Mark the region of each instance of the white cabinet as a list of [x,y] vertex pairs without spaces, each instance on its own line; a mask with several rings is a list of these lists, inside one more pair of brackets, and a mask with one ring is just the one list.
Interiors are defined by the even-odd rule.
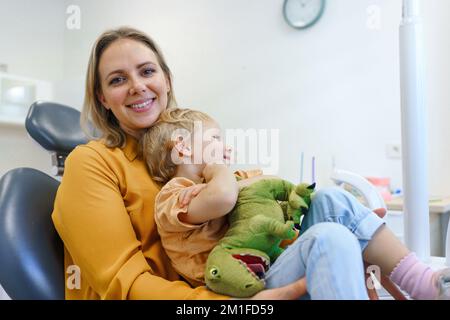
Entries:
[[13,124],[23,124],[30,105],[38,100],[52,100],[52,85],[50,82],[28,78],[0,72],[0,123]]

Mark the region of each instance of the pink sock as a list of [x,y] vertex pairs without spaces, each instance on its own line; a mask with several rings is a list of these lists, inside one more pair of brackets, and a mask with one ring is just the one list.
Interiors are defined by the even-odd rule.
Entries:
[[394,269],[389,278],[402,289],[408,293],[413,299],[427,300],[436,298],[438,294],[438,289],[434,281],[433,276],[435,272],[430,267],[419,260],[415,253],[412,252],[402,259]]

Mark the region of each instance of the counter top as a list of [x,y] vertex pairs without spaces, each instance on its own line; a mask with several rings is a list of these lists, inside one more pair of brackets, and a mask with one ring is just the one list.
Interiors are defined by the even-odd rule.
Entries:
[[[430,213],[445,213],[450,211],[450,195],[449,197],[445,197],[435,198],[430,199],[429,202]],[[386,202],[386,203],[388,210],[401,211],[403,210],[403,199],[402,197],[398,197]]]

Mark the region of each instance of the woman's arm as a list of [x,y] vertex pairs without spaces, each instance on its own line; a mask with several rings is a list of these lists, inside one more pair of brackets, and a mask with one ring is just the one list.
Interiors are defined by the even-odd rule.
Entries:
[[[58,192],[52,217],[56,228],[73,262],[81,269],[81,289],[85,293],[93,291],[102,299],[227,299],[228,297],[215,294],[202,287],[193,289],[186,283],[182,281],[169,281],[154,274],[155,265],[150,266],[148,259],[159,259],[164,254],[156,249],[153,253],[155,257],[146,258],[142,250],[142,242],[138,238],[131,222],[129,213],[126,209],[119,185],[119,182],[111,163],[107,161],[95,150],[89,147],[84,146],[78,148],[67,158],[65,172]],[[158,270],[164,273],[169,274],[169,270]]]
[[181,213],[178,217],[180,221],[191,224],[201,224],[210,220],[219,218],[230,212],[234,207],[237,200],[239,190],[235,176],[225,165],[217,164],[207,164],[203,172],[206,181],[206,185],[197,196],[190,201],[187,213]]

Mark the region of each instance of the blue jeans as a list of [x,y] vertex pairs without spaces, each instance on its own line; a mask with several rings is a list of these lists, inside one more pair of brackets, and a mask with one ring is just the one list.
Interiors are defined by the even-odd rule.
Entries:
[[341,188],[331,187],[317,191],[313,199],[309,210],[302,222],[301,226],[300,237],[284,251],[272,265],[266,275],[266,288],[274,288],[283,286],[291,283],[306,275],[306,279],[309,296],[303,298],[320,299],[368,299],[365,283],[362,252],[376,231],[384,224],[384,220],[380,218],[369,209],[360,204],[355,197]]

